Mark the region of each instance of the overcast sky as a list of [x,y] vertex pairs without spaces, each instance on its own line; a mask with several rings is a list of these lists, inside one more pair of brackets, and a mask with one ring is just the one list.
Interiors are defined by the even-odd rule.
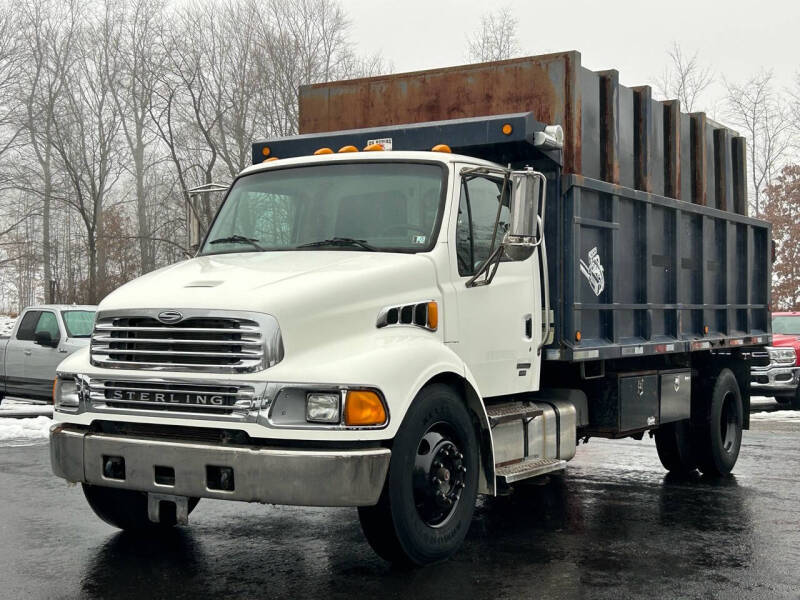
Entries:
[[483,13],[495,6],[510,6],[519,19],[519,40],[524,54],[537,54],[575,49],[581,52],[583,65],[594,70],[616,68],[620,73],[621,82],[627,85],[653,84],[667,64],[667,50],[676,40],[686,52],[698,51],[701,59],[711,65],[717,75],[717,86],[708,93],[708,104],[723,95],[722,76],[740,82],[762,68],[772,69],[779,85],[790,86],[800,70],[800,0],[707,0],[660,2],[621,0],[500,1],[496,3],[476,0],[342,0],[351,20],[353,38],[363,53],[379,51],[394,64],[394,73],[465,63],[466,36],[476,28]]

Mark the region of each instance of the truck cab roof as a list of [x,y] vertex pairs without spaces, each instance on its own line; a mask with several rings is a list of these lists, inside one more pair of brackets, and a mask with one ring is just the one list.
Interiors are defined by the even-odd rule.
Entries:
[[423,151],[374,151],[370,152],[352,152],[316,155],[300,156],[284,159],[279,157],[275,160],[260,163],[249,167],[242,171],[241,175],[250,174],[256,172],[302,165],[325,164],[361,161],[373,162],[378,161],[434,161],[444,164],[461,163],[465,162],[479,166],[500,167],[497,163],[464,155],[445,152]]

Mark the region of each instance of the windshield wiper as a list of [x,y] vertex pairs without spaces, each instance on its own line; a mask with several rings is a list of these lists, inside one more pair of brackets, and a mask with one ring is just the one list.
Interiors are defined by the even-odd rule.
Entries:
[[328,246],[353,246],[362,248],[369,251],[378,251],[378,249],[368,243],[364,240],[345,237],[336,237],[325,240],[311,242],[299,245],[297,248],[317,247]]
[[251,238],[236,234],[231,236],[216,239],[209,242],[209,244],[230,243],[243,243],[251,245],[259,250],[263,251],[266,249],[257,243],[257,239]]

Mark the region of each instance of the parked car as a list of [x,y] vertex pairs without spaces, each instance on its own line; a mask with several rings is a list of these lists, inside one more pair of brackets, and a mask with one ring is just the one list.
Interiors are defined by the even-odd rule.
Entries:
[[751,386],[753,393],[774,398],[780,403],[790,404],[792,408],[800,410],[800,312],[774,312],[772,316],[773,341],[771,346],[767,347],[764,352],[758,354],[751,370]]
[[67,356],[80,348],[88,346],[94,324],[96,306],[54,305],[42,305],[25,309],[20,315],[9,337],[0,340],[0,402],[7,395],[50,401],[57,366]]

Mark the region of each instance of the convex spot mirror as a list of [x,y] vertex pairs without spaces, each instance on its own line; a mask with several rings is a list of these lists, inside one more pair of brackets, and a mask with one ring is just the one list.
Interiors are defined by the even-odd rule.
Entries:
[[513,171],[510,175],[511,192],[510,205],[510,221],[505,242],[507,245],[518,246],[535,246],[540,243],[543,230],[543,220],[540,216],[540,210],[543,210],[546,181],[542,174],[531,170]]

